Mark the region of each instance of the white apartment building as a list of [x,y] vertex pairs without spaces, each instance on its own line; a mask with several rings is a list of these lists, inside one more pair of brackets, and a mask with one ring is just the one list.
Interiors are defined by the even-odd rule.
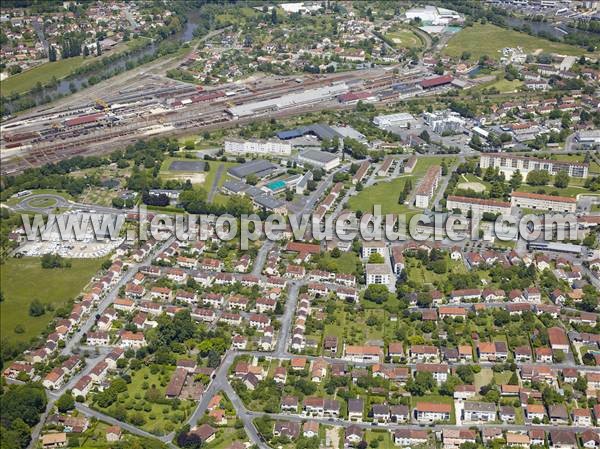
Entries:
[[573,198],[547,195],[524,192],[513,192],[511,196],[511,202],[512,206],[516,206],[522,208],[562,212],[575,213],[577,205],[577,200]]
[[577,178],[587,178],[588,174],[589,165],[581,163],[551,160],[520,156],[513,155],[505,153],[483,153],[480,159],[480,167],[484,169],[491,167],[495,168],[498,167],[508,180],[517,169],[525,178],[530,171],[537,170],[541,170],[548,171],[551,175],[555,175],[560,171],[567,171],[569,176]]
[[232,154],[236,155],[245,154],[253,154],[279,156],[287,156],[291,155],[292,147],[291,143],[277,140],[262,140],[254,139],[246,140],[229,138],[224,141],[224,150],[225,154]]
[[492,213],[496,214],[509,215],[511,212],[511,203],[502,201],[486,199],[463,197],[450,195],[447,199],[447,209],[450,211],[457,209],[464,213],[470,210],[474,214]]
[[378,284],[389,285],[394,275],[387,263],[379,264],[374,264],[366,263],[366,282],[367,286],[373,284]]
[[387,249],[385,243],[381,241],[364,241],[361,250],[361,255],[363,259],[368,259],[372,254],[377,253],[385,258]]
[[428,170],[423,180],[417,189],[416,193],[415,202],[416,207],[425,209],[429,207],[429,204],[433,197],[438,186],[441,176],[441,166],[431,166]]

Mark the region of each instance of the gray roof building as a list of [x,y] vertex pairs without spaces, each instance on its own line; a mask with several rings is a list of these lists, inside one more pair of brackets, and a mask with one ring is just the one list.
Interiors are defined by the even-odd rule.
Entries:
[[240,180],[243,180],[250,175],[254,175],[260,178],[268,176],[276,170],[278,166],[266,160],[257,159],[242,164],[238,166],[228,169],[228,173],[232,176]]

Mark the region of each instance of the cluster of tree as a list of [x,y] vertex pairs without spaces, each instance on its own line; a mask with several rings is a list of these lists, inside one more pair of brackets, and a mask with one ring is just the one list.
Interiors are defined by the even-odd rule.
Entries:
[[0,424],[0,447],[5,448],[24,449],[30,443],[31,437],[31,428],[39,422],[40,415],[45,409],[47,402],[46,394],[44,388],[39,384],[26,384],[24,385],[12,385],[7,387],[3,387],[0,397],[0,410],[2,417]]
[[135,200],[132,198],[128,198],[124,199],[119,197],[116,197],[112,199],[112,206],[119,209],[128,208],[133,208],[135,204]]
[[550,175],[547,171],[543,170],[531,170],[527,175],[526,181],[528,185],[535,186],[543,186],[547,185],[550,181]]
[[46,306],[37,298],[32,300],[29,306],[29,315],[33,317],[36,317],[44,315],[46,310]]
[[78,32],[68,32],[61,35],[59,39],[59,45],[61,49],[61,53],[62,59],[78,56],[82,55],[82,47],[85,42],[85,34]]
[[413,188],[412,182],[412,178],[407,178],[404,184],[404,185],[403,189],[398,198],[398,204],[404,204]]
[[41,258],[41,264],[42,268],[46,269],[63,268],[71,268],[72,265],[70,260],[68,260],[57,254],[44,254]]
[[355,139],[350,138],[346,138],[344,141],[344,151],[351,154],[355,159],[365,159],[368,154],[368,147],[364,144]]

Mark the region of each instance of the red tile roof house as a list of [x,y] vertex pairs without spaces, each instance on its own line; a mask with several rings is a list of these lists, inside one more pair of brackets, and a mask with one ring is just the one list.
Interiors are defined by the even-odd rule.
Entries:
[[562,328],[556,327],[552,327],[548,329],[548,336],[552,350],[561,350],[568,354],[570,346],[569,344],[569,340],[565,332]]
[[121,347],[138,349],[139,348],[146,345],[146,341],[144,337],[144,334],[140,332],[136,333],[129,331],[125,331],[121,333]]
[[442,421],[448,421],[451,415],[452,405],[450,404],[426,402],[417,402],[414,415],[417,421],[423,423],[432,423]]
[[449,366],[446,364],[417,364],[415,368],[415,372],[427,372],[431,373],[433,377],[436,381],[439,386],[446,381],[448,377],[449,371]]
[[251,314],[249,320],[249,322],[250,326],[259,329],[265,328],[271,324],[271,320],[267,315],[257,314]]
[[214,440],[217,432],[214,428],[207,424],[203,424],[198,427],[191,430],[190,433],[196,434],[200,439],[202,444],[208,443]]
[[357,346],[349,345],[344,347],[344,359],[349,361],[358,362],[372,362],[374,363],[381,362],[383,358],[383,352],[380,347],[374,346]]
[[486,342],[477,342],[477,348],[478,354],[481,361],[505,361],[508,356],[508,351],[505,342],[494,342],[490,343]]
[[409,351],[409,355],[412,361],[439,361],[439,352],[437,347],[429,345],[411,345]]
[[405,356],[402,342],[390,342],[388,346],[388,356],[391,358],[401,358]]
[[48,373],[42,382],[43,386],[48,389],[55,390],[61,388],[64,383],[65,379],[65,372],[61,368],[57,367]]

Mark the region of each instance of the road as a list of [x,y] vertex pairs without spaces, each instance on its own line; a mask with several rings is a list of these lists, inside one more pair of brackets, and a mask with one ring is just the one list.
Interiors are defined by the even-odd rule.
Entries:
[[223,164],[220,164],[217,169],[213,183],[208,194],[208,198],[207,199],[208,203],[212,203],[214,197],[217,192],[219,181],[221,177],[225,167]]
[[86,334],[96,324],[96,314],[100,314],[115,301],[119,293],[120,288],[129,282],[138,271],[141,266],[149,265],[154,256],[163,251],[175,240],[175,236],[172,236],[167,240],[157,249],[155,248],[139,263],[131,265],[119,281],[99,303],[94,311],[92,311],[85,322],[67,341],[65,346],[61,352],[62,355],[69,355],[80,341],[84,334]]

